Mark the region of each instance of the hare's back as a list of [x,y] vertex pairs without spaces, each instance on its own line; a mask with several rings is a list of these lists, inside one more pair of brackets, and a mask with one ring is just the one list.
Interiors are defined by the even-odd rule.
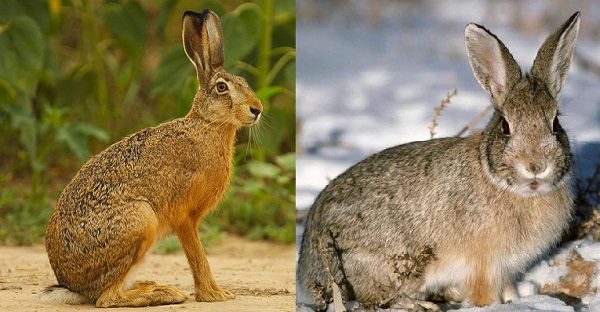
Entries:
[[188,155],[188,153],[200,153],[201,149],[197,149],[189,146],[195,144],[186,128],[181,126],[182,120],[175,120],[157,127],[147,128],[124,138],[90,159],[80,170],[66,187],[60,197],[56,209],[64,211],[79,211],[79,215],[85,216],[90,213],[99,213],[105,208],[110,207],[133,200],[146,199],[153,206],[162,200],[159,196],[164,193],[165,185],[172,185],[178,183],[177,176],[183,174],[177,171],[187,167],[179,165],[182,161],[192,162],[188,159],[198,155]]

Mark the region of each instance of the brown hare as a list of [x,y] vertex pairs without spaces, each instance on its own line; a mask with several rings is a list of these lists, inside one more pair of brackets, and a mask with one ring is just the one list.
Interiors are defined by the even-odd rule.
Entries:
[[149,249],[158,238],[173,232],[178,236],[192,271],[197,301],[221,301],[235,298],[232,293],[218,286],[213,277],[197,232],[199,221],[218,204],[227,189],[232,171],[232,159],[236,129],[257,123],[264,107],[244,79],[224,71],[223,41],[220,20],[212,11],[205,10],[201,13],[186,12],[183,16],[183,44],[186,54],[195,66],[200,85],[189,113],[184,117],[133,134],[112,145],[85,164],[63,191],[51,216],[46,233],[46,247],[58,284],[44,290],[42,297],[45,301],[69,303],[94,303],[98,307],[143,306],[182,303],[187,297],[175,287],[159,285],[150,281],[127,283],[130,273],[142,260]]
[[543,253],[557,243],[571,218],[573,200],[571,192],[571,155],[568,137],[558,121],[558,97],[571,61],[579,28],[579,13],[575,13],[543,43],[528,74],[523,75],[520,68],[504,44],[483,26],[468,24],[465,29],[465,43],[469,61],[478,83],[490,94],[495,112],[484,130],[464,138],[446,138],[410,143],[390,148],[366,158],[337,177],[320,193],[309,212],[300,251],[297,275],[299,302],[320,306],[332,300],[333,283],[338,285],[344,300],[356,300],[368,305],[401,307],[407,303],[413,304],[432,295],[440,295],[463,304],[481,306],[497,303],[514,293],[512,285],[514,278]]

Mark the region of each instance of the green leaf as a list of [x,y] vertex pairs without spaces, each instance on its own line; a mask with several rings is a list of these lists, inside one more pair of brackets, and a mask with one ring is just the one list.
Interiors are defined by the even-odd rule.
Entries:
[[269,86],[256,91],[255,93],[259,100],[264,101],[262,102],[267,101],[272,97],[277,94],[278,94],[284,90],[284,88],[280,86]]
[[277,164],[286,170],[294,170],[296,165],[296,157],[295,153],[289,153],[281,155],[275,157],[275,160]]
[[6,106],[2,107],[3,111],[7,113],[10,117],[11,123],[11,127],[19,132],[19,142],[25,150],[31,167],[36,170],[41,169],[40,165],[37,162],[37,146],[38,130],[36,126],[36,120],[32,113],[27,110],[27,106],[23,105],[16,106]]
[[17,96],[15,89],[5,80],[0,78],[0,103],[12,103],[16,102]]
[[56,141],[66,143],[69,148],[77,157],[81,161],[85,161],[89,155],[87,143],[86,141],[71,124],[67,124],[58,129],[56,135]]
[[140,55],[143,50],[147,37],[148,19],[144,10],[138,2],[134,1],[129,1],[124,4],[120,3],[116,3],[106,4],[103,10],[102,17],[106,25],[114,34],[125,48],[132,53]]
[[202,8],[205,8],[210,10],[214,12],[219,16],[222,16],[226,14],[228,12],[227,11],[223,6],[221,2],[223,1],[208,1],[202,4]]
[[275,177],[280,174],[280,169],[276,166],[272,164],[264,162],[256,161],[250,161],[246,166],[249,172],[253,175],[258,177],[271,178]]
[[19,140],[25,149],[27,153],[29,160],[31,168],[38,171],[42,170],[44,166],[40,164],[37,160],[38,153],[37,144],[37,132],[36,121],[33,117],[23,118],[19,126],[20,135],[19,136]]
[[[2,31],[0,31],[0,50],[2,54],[0,58],[0,79],[10,86],[17,92],[16,98],[22,97],[29,99],[33,96],[40,78],[43,67],[43,61],[46,44],[45,39],[40,28],[33,19],[25,16],[21,16],[15,18],[7,24],[4,24]],[[3,88],[9,90],[8,86]]]
[[109,136],[107,132],[104,130],[93,125],[88,123],[81,122],[75,124],[74,127],[77,132],[86,137],[92,137],[102,142],[106,142],[109,140]]
[[2,0],[0,3],[0,23],[12,21],[17,17],[25,16],[34,20],[40,28],[46,31],[49,29],[50,21],[49,6],[47,1],[28,1],[6,0]]
[[292,0],[279,0],[275,2],[275,14],[274,18],[277,24],[287,23],[295,19],[296,1]]
[[165,34],[165,29],[169,20],[169,17],[173,11],[178,1],[176,0],[164,0],[159,9],[158,14],[156,18],[156,29],[159,36],[164,40]]
[[294,133],[295,115],[293,108],[293,103],[285,103],[285,105],[271,105],[269,108],[269,127],[279,130],[277,131],[263,131],[261,134],[261,150],[267,155],[278,155],[282,149],[282,144],[286,144],[288,146],[294,146],[292,141],[295,137]]
[[276,178],[276,182],[282,185],[284,185],[289,182],[290,182],[291,178],[292,177],[286,176],[280,176]]
[[54,127],[58,127],[63,124],[64,116],[66,113],[66,109],[49,105],[44,105],[43,108],[42,124]]
[[248,9],[241,10],[238,14],[231,13],[224,15],[221,19],[223,27],[224,46],[226,61],[226,66],[230,66],[238,60],[240,60],[253,50],[258,42],[262,28],[261,18],[256,10],[252,10],[251,7],[247,7]]
[[88,158],[89,154],[87,141],[88,137],[93,137],[104,142],[108,140],[108,135],[105,131],[90,124],[82,123],[76,123],[74,124],[68,123],[57,129],[56,141],[66,143],[69,148],[77,157],[80,161],[84,161]]
[[172,47],[165,53],[160,62],[159,65],[152,78],[150,95],[153,96],[170,95],[174,95],[179,93],[185,84],[187,79],[191,76],[195,76],[195,71],[193,66],[187,57],[181,45],[177,45]]

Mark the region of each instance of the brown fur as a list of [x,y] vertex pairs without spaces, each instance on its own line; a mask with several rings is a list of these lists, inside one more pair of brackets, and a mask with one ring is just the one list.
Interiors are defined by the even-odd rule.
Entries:
[[[205,56],[200,64],[196,58],[190,57],[197,69],[201,84],[189,114],[185,117],[168,122],[153,128],[144,129],[114,144],[88,161],[65,188],[58,201],[49,222],[46,234],[46,246],[50,262],[60,286],[78,294],[100,307],[146,306],[184,302],[187,297],[174,287],[157,285],[152,282],[137,282],[129,289],[125,289],[125,282],[132,268],[139,264],[156,239],[172,232],[176,233],[183,247],[194,277],[196,301],[220,301],[234,298],[233,294],[217,285],[213,277],[197,232],[198,224],[204,215],[215,208],[227,190],[232,170],[232,158],[236,130],[241,126],[255,123],[262,109],[262,105],[244,80],[222,70],[222,57],[210,58],[222,48],[219,18],[211,12],[206,11],[201,14],[187,12],[184,16],[184,45],[188,54],[200,53]],[[216,92],[216,85],[220,82],[228,84],[228,92]],[[52,297],[52,287],[45,291],[43,296]],[[208,52],[207,41],[213,50]],[[203,40],[197,38],[202,32]]]

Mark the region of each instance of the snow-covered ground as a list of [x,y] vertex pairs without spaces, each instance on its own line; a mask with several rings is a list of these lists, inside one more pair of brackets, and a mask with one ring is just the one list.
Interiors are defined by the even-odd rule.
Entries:
[[[298,10],[297,41],[297,114],[301,127],[297,165],[297,210],[304,214],[317,195],[328,182],[353,164],[371,154],[388,147],[412,141],[429,139],[429,131],[434,109],[449,91],[457,89],[458,93],[440,116],[436,137],[453,136],[487,106],[488,98],[471,73],[464,49],[463,30],[468,21],[483,24],[504,42],[524,70],[528,70],[543,40],[577,9],[572,3],[559,14],[560,18],[540,28],[520,29],[514,27],[510,19],[501,15],[511,13],[500,6],[490,6],[490,1],[469,1],[414,2],[386,7],[375,23],[369,23],[357,16],[346,18],[341,14],[331,13],[328,18],[317,20],[303,18],[302,10]],[[600,76],[586,70],[573,62],[561,95],[562,125],[569,133],[576,160],[576,169],[579,176],[588,176],[600,152]],[[552,256],[552,260],[541,262],[526,274],[518,289],[523,295],[534,295],[548,280],[558,280],[562,272],[554,260],[566,258],[567,252]],[[600,64],[600,40],[591,35],[594,31],[586,28],[586,20],[600,17],[600,2],[582,8],[582,24],[581,37],[577,44],[577,52]],[[523,298],[510,305],[465,311],[572,311],[573,307],[546,296]],[[588,254],[579,250],[583,258],[599,260],[600,243],[583,241],[576,243],[592,251]],[[543,14],[547,1],[530,1],[526,6],[528,14]],[[301,224],[297,228],[299,242],[303,228]],[[587,296],[583,303],[599,301]],[[340,13],[350,11],[335,7]],[[478,126],[483,128],[487,118]]]

